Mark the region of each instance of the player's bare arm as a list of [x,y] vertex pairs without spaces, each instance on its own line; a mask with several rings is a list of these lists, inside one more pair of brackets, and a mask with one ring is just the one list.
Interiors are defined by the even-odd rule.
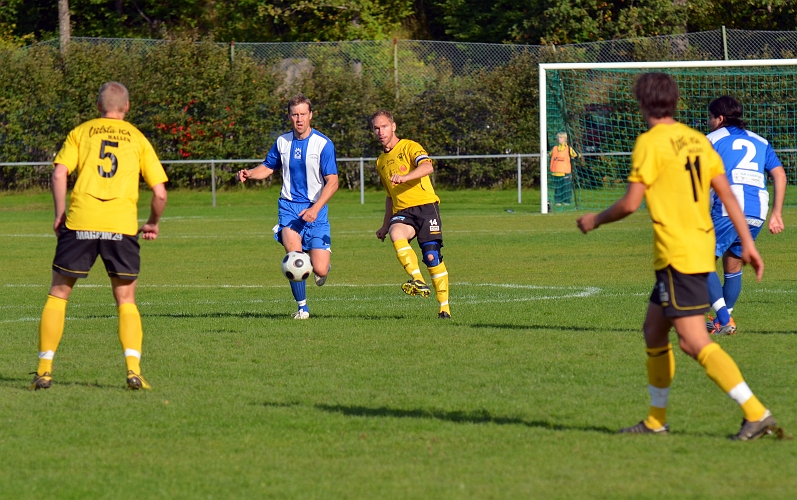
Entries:
[[390,218],[392,217],[393,203],[391,196],[387,196],[385,203],[385,214],[383,220],[383,225],[376,231],[376,235],[380,240],[384,242],[385,238],[388,233],[390,225],[389,224]]
[[422,178],[422,177],[430,175],[433,173],[433,166],[431,161],[425,160],[420,163],[416,168],[405,175],[393,174],[391,177],[391,181],[394,185]]
[[55,213],[53,229],[57,237],[58,236],[60,226],[64,221],[66,217],[65,207],[66,203],[68,169],[64,164],[56,164],[52,176],[52,191]]
[[316,219],[320,210],[324,207],[338,189],[339,185],[338,174],[331,174],[324,177],[325,183],[317,201],[310,207],[300,212],[299,214],[302,219],[307,222],[314,222]]
[[237,176],[239,182],[244,182],[249,179],[256,180],[262,180],[268,178],[274,171],[262,164],[252,169],[243,169],[238,171]]
[[152,186],[153,195],[151,205],[150,215],[147,221],[139,231],[142,235],[143,239],[148,240],[155,240],[159,233],[159,221],[165,208],[167,200],[167,192],[164,184],[160,183]]
[[735,228],[742,246],[742,261],[752,266],[756,273],[756,278],[759,282],[764,272],[764,264],[758,252],[746,221],[746,218],[731,190],[727,177],[723,174],[715,177],[711,180],[711,186],[719,197],[726,209],[729,217]]
[[785,228],[782,218],[782,210],[785,197],[785,193],[787,182],[787,178],[783,166],[770,170],[770,175],[772,176],[774,189],[774,201],[769,223],[769,229],[772,234],[778,234]]
[[589,213],[577,219],[577,224],[580,230],[585,234],[592,230],[597,229],[600,225],[616,221],[624,218],[633,213],[640,207],[645,191],[645,185],[641,183],[629,183],[626,194],[607,209],[597,214],[593,213]]

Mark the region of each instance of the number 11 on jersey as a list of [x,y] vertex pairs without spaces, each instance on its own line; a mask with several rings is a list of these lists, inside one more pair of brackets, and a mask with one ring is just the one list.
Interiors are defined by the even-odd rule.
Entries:
[[698,203],[698,194],[701,189],[702,191],[702,181],[700,165],[700,156],[694,158],[694,162],[689,158],[688,158],[685,166],[685,170],[689,172],[692,185],[694,201]]

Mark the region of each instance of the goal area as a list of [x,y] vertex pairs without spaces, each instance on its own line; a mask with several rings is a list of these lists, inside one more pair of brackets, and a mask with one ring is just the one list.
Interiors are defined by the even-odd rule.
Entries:
[[[636,101],[631,94],[633,83],[639,74],[651,71],[661,71],[670,74],[678,84],[680,97],[675,119],[704,133],[708,133],[708,103],[723,95],[733,96],[742,104],[748,129],[764,137],[772,143],[787,173],[788,184],[786,205],[797,205],[794,187],[797,182],[797,59],[771,60],[635,62],[629,63],[543,63],[539,65],[541,189],[541,213],[575,210],[598,210],[606,208],[625,192],[635,138],[647,129]],[[567,133],[568,144],[580,155],[571,161],[572,171],[569,177],[550,171],[552,149],[557,145],[557,134]]]

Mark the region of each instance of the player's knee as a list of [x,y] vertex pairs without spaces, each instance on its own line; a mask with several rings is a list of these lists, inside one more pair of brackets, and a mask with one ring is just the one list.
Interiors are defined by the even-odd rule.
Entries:
[[440,247],[439,243],[435,242],[429,242],[422,245],[423,258],[424,262],[427,267],[433,267],[438,265],[442,262],[443,258],[440,252]]

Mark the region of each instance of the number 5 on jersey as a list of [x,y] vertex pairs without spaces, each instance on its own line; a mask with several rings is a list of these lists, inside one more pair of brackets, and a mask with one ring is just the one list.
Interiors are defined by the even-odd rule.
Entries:
[[114,153],[105,150],[107,147],[118,148],[118,142],[113,141],[103,140],[101,144],[101,148],[99,154],[99,158],[102,159],[110,158],[112,167],[110,173],[104,170],[102,165],[98,165],[98,172],[102,178],[112,178],[118,170],[118,160]]

